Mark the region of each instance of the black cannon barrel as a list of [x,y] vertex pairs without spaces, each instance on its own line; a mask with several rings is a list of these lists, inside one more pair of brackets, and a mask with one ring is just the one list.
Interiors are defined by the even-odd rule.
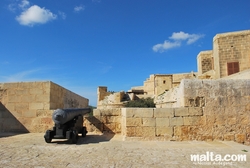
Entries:
[[84,115],[91,112],[91,108],[79,108],[77,109],[58,109],[53,112],[52,117],[53,120],[55,124],[63,124],[71,120],[75,117],[79,115]]

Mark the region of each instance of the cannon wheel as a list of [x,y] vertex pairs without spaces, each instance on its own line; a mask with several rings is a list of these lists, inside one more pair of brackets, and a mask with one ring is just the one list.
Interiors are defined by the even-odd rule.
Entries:
[[78,139],[78,135],[77,131],[73,130],[71,135],[72,135],[70,140],[72,144],[76,144]]
[[87,132],[86,127],[82,127],[82,137],[86,137]]
[[52,139],[53,138],[45,138],[45,142],[47,143],[51,143]]
[[51,143],[52,139],[52,137],[53,131],[51,130],[47,130],[45,135],[44,136],[46,144],[47,143]]

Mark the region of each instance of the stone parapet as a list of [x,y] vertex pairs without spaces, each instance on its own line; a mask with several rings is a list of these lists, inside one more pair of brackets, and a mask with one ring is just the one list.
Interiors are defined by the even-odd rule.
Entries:
[[139,139],[144,139],[142,138],[149,139],[165,139],[171,140],[175,139],[174,130],[177,127],[188,125],[199,125],[199,121],[203,115],[202,108],[192,107],[187,108],[183,107],[181,108],[122,108],[122,122],[123,120],[122,127],[123,127],[122,131],[122,135],[127,139],[130,137],[139,137]]
[[85,118],[89,131],[104,132],[104,131],[121,134],[125,140],[168,140],[175,141],[192,140],[207,141],[218,140],[233,141],[250,145],[250,133],[249,135],[250,127],[250,98],[248,97],[248,102],[246,103],[235,105],[232,107],[220,106],[198,107],[161,108],[123,108],[94,110],[94,116]]

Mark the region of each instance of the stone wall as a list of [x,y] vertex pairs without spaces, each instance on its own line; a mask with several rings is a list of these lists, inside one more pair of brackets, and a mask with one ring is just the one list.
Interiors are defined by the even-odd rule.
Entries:
[[0,132],[43,132],[54,125],[51,117],[54,110],[58,108],[73,108],[88,107],[88,99],[82,97],[52,82],[48,81],[46,82],[29,82],[7,83],[0,83]]
[[64,88],[52,82],[50,82],[50,99],[49,103],[50,105],[49,109],[67,108],[81,108],[88,107],[89,100],[80,96],[75,93],[71,92],[71,91]]
[[116,133],[120,134],[121,132],[121,127],[122,123],[121,116],[121,108],[111,108],[107,109],[94,109],[93,112],[93,116],[86,116],[84,120],[84,124],[89,132],[95,132],[99,133],[103,132]]
[[213,58],[212,60],[213,55],[213,51],[202,51],[198,54],[197,58],[198,70],[198,76],[200,76],[205,73],[213,69]]
[[189,108],[122,108],[122,134],[126,140],[140,139],[141,140],[183,140],[181,135],[179,135],[178,129],[182,126],[194,126],[202,124],[203,118],[203,113],[202,108],[191,107]]
[[[180,90],[178,95],[177,96],[177,103],[179,107],[200,106],[219,106],[232,107],[237,105],[233,103],[231,103],[237,100],[239,104],[238,105],[241,105],[241,102],[246,102],[250,96],[250,79],[227,79],[207,80],[203,80],[193,79],[195,80],[183,79],[179,87]],[[192,104],[193,100],[195,101],[202,100],[203,98],[205,104],[200,103]]]
[[[118,115],[119,120],[114,120],[121,122],[118,133],[121,126],[121,133],[126,140],[140,139],[143,140],[210,140],[230,140],[250,145],[250,80],[234,80],[230,79],[226,80],[198,80],[184,79],[175,91],[175,107],[167,108],[125,108],[117,109],[116,113],[119,114],[118,110],[121,110],[121,117]],[[103,118],[98,120],[104,124],[112,122],[106,120],[107,115],[99,115]],[[107,116],[112,116],[112,109],[105,109],[109,111],[101,114],[110,114]],[[116,126],[120,124],[117,121]]]
[[162,141],[166,140],[169,141],[198,140],[203,141],[220,140],[233,141],[250,145],[250,106],[248,102],[248,105],[241,105],[231,108],[214,106],[204,107],[190,107],[168,108],[125,108],[107,109],[97,110],[94,112],[94,116],[85,118],[85,123],[89,131],[102,132],[106,131],[108,132],[122,134],[125,140],[158,140]]

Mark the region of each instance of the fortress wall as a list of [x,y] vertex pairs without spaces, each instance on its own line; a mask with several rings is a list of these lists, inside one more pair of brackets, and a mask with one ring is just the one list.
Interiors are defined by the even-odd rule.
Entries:
[[233,108],[225,107],[190,107],[168,108],[149,108],[145,109],[139,108],[121,108],[122,116],[121,133],[125,140],[172,140],[176,141],[191,140],[207,141],[218,140],[233,141],[250,145],[250,104],[246,105],[240,105]]
[[50,109],[67,108],[81,108],[88,107],[89,101],[89,100],[66,89],[52,82],[50,82]]
[[[116,133],[121,133],[124,137],[125,140],[172,140],[180,141],[185,140],[200,140],[204,141],[217,140],[225,140],[234,141],[250,145],[250,79],[232,80],[234,79],[204,80],[183,79],[177,91],[175,89],[175,97],[176,103],[174,107],[168,108],[121,108],[100,110],[100,109],[95,112],[93,118],[97,119],[96,126],[101,125],[101,129],[97,129],[103,131],[107,130]],[[95,124],[91,125],[97,130]]]
[[106,132],[112,133],[116,133],[120,134],[122,129],[122,121],[121,108],[110,108],[108,109],[94,109],[93,114],[93,116],[85,116],[84,120],[84,124],[87,128],[87,131],[92,132],[101,133],[105,131]]
[[[192,106],[197,107],[216,106],[231,107],[243,104],[245,105],[246,101],[250,96],[250,79],[227,79],[207,80],[209,79],[204,80],[200,80],[194,79],[195,80],[183,79],[179,88],[184,90],[183,95],[178,95],[179,99],[179,103],[178,101],[180,107],[188,107]],[[235,103],[236,99],[238,104]]]
[[52,127],[54,124],[51,117],[53,112],[56,108],[83,107],[88,107],[88,99],[79,96],[58,85],[48,81],[45,82],[28,82],[6,83],[0,83],[0,132],[44,132],[48,129]]

